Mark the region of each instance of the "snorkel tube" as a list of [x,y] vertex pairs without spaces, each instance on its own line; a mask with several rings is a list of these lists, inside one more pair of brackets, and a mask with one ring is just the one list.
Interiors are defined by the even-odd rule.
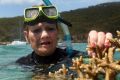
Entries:
[[[59,16],[58,21],[59,21],[61,26],[64,33],[64,35],[66,46],[66,52],[68,53],[68,57],[71,57],[73,53],[73,51],[71,41],[71,36],[69,31],[68,26],[70,26],[72,25],[68,22],[64,20]],[[44,5],[50,6],[48,5],[52,5],[52,4],[49,0],[44,0],[42,1],[46,4]]]

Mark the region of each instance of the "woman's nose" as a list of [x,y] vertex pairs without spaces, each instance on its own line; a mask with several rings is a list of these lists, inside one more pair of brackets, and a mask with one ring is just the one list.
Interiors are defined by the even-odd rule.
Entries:
[[41,38],[45,38],[49,36],[48,32],[45,30],[43,30],[41,34]]

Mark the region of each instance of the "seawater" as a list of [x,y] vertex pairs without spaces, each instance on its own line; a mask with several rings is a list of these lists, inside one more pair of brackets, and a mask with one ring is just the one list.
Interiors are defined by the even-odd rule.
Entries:
[[[31,80],[32,78],[33,73],[30,71],[26,71],[21,67],[17,65],[14,64],[15,61],[19,58],[23,56],[27,55],[32,52],[32,50],[30,46],[31,45],[10,45],[8,46],[4,45],[0,45],[0,80]],[[73,44],[73,49],[81,51],[86,51],[86,45],[88,44],[84,43],[73,43],[72,46]],[[117,52],[114,57],[116,59],[120,59],[120,53]],[[120,78],[118,75],[118,80],[120,80]]]
[[31,78],[30,79],[31,75],[31,72],[27,72],[22,69],[24,68],[21,68],[21,67],[14,64],[14,63],[17,59],[30,53],[32,50],[29,45],[11,45],[7,46],[5,45],[1,45],[0,48],[0,80],[30,80]]

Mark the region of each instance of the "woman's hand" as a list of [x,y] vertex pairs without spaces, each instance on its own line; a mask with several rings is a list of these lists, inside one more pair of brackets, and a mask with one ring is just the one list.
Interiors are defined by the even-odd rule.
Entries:
[[[96,56],[96,48],[99,48],[99,52],[101,52],[106,48],[109,48],[111,45],[110,41],[108,40],[113,38],[112,34],[108,32],[106,33],[105,33],[101,31],[102,32],[97,32],[96,30],[92,30],[89,32],[88,39],[88,55],[92,57],[95,56]],[[102,54],[103,53],[101,53],[101,54]]]

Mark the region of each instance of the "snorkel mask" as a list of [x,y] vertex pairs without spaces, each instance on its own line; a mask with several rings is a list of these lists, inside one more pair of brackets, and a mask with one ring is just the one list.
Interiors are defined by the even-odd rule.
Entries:
[[29,25],[33,25],[40,22],[56,22],[58,19],[58,12],[56,8],[57,7],[51,6],[33,6],[35,7],[27,8],[25,9],[24,14],[24,23]]

